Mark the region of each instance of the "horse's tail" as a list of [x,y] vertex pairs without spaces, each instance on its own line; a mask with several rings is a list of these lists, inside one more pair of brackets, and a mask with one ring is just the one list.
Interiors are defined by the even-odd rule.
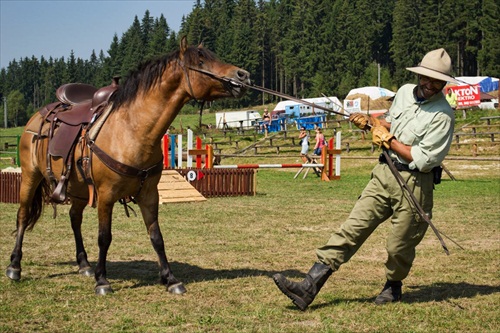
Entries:
[[50,186],[48,182],[43,178],[37,187],[34,194],[31,204],[28,208],[27,215],[28,217],[27,222],[27,226],[26,230],[28,231],[32,230],[36,223],[39,219],[43,211],[44,204],[47,200],[49,196],[50,190]]

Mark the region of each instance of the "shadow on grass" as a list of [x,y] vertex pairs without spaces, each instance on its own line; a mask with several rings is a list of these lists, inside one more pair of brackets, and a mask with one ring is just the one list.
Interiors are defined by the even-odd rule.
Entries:
[[[266,276],[270,277],[278,271],[269,271],[254,269],[218,269],[204,268],[186,263],[175,262],[169,262],[173,273],[176,278],[186,284],[204,281],[227,279],[234,279],[255,276]],[[156,262],[147,260],[132,260],[130,261],[108,261],[106,265],[107,277],[112,280],[134,280],[139,281],[131,288],[135,288],[159,283],[159,267]],[[48,275],[49,278],[54,278],[78,274],[76,262],[57,262],[55,265],[73,267],[70,271]],[[285,271],[279,271],[294,279],[303,278],[305,273],[297,270],[289,270]],[[96,262],[91,263],[93,269],[95,268]]]
[[[472,298],[477,296],[488,295],[500,292],[500,286],[490,285],[477,285],[464,282],[456,283],[439,282],[429,285],[416,286],[412,285],[403,285],[403,303],[420,303],[450,301],[454,299],[467,298]],[[269,283],[273,284],[271,276],[279,272],[255,269],[218,269],[204,268],[186,263],[170,262],[173,273],[179,280],[186,284],[204,281],[231,279],[265,276],[269,277]],[[138,288],[159,283],[159,269],[156,262],[144,260],[139,261],[112,261],[107,263],[108,278],[118,280],[134,280],[138,282],[131,288]],[[317,308],[349,302],[358,302],[362,303],[373,302],[376,296],[369,298],[337,298],[329,303],[317,304],[312,304],[310,308]],[[297,270],[280,271],[289,278],[298,281],[304,279],[305,273]],[[62,262],[57,265],[74,265],[74,263]],[[55,274],[48,277],[55,277],[67,274]],[[76,271],[68,274],[76,274]]]
[[[444,302],[450,302],[456,299],[467,298],[473,298],[477,296],[490,295],[500,292],[500,286],[488,285],[477,285],[464,282],[456,283],[448,283],[442,282],[429,285],[417,286],[411,286],[403,287],[403,292],[402,303],[410,304],[415,303]],[[377,295],[370,298],[337,298],[331,302],[319,304],[311,304],[310,309],[327,307],[333,305],[354,302],[365,303],[374,301]],[[457,307],[461,308],[460,304],[452,303]]]

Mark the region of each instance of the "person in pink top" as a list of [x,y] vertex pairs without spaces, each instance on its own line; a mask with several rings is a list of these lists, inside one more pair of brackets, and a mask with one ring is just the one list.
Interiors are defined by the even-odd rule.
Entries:
[[322,132],[321,128],[317,127],[319,128],[316,128],[316,135],[315,140],[316,142],[314,148],[314,154],[317,155],[321,155],[321,151],[323,147],[326,143],[325,142],[325,138]]

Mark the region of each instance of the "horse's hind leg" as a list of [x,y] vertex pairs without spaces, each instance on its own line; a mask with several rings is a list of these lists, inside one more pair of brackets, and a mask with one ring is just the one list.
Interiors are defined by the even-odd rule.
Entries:
[[72,198],[72,203],[69,214],[70,214],[71,224],[74,235],[76,248],[76,258],[79,268],[79,273],[86,276],[92,276],[93,272],[90,264],[89,264],[82,237],[81,228],[83,217],[83,212],[86,206],[86,201]]
[[20,206],[17,213],[16,238],[15,245],[10,258],[11,261],[6,270],[6,276],[13,280],[18,281],[21,277],[21,269],[22,247],[24,236],[26,230],[31,230],[41,215],[43,207],[43,189],[44,183],[43,176],[35,170],[30,171],[24,170],[21,184],[20,195]]
[[139,201],[138,202],[153,248],[157,252],[160,268],[160,277],[162,282],[170,293],[177,294],[184,294],[186,290],[182,282],[178,281],[173,274],[166,256],[166,254],[163,237],[160,228],[158,220],[158,194],[156,190],[154,193],[150,193],[146,198],[142,198],[147,202]]

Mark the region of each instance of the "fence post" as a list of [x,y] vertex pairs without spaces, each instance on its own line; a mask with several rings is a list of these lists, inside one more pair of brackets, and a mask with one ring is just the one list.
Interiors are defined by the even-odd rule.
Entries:
[[176,139],[174,134],[171,134],[170,137],[170,164],[172,169],[175,169],[175,155],[176,143]]
[[[202,160],[201,155],[197,155],[196,158],[196,168],[200,169],[201,168]],[[201,138],[197,136],[196,139],[196,149],[201,149],[202,147],[202,142]],[[207,159],[206,156],[205,159]]]
[[207,143],[206,147],[206,151],[207,151],[205,164],[206,168],[211,169],[213,166],[213,149],[212,145],[208,145]]

